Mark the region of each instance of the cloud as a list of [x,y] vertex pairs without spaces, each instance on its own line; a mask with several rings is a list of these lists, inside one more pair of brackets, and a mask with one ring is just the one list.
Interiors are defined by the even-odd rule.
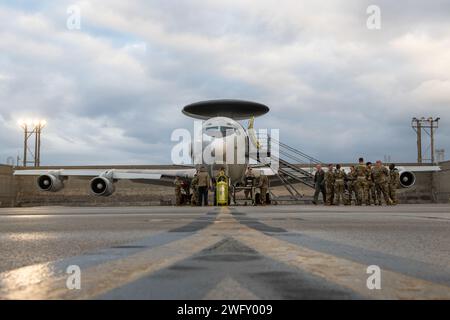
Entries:
[[[448,18],[443,7],[449,5],[444,1],[412,1],[406,5],[378,0],[382,15],[382,29],[375,31],[366,29],[368,1],[261,0],[185,1],[96,1],[40,1],[5,1],[0,7],[0,162],[21,149],[21,133],[16,119],[27,117],[45,117],[49,123],[43,138],[43,161],[48,164],[170,163],[171,130],[182,127],[191,128],[192,122],[180,113],[182,106],[199,100],[219,98],[238,98],[258,101],[271,106],[271,113],[255,121],[258,127],[279,128],[282,141],[326,161],[352,161],[361,154],[373,160],[389,154],[394,161],[415,161],[415,136],[409,126],[413,116],[441,116],[443,124],[437,134],[437,146],[450,150],[450,131],[445,123],[450,117],[449,105],[450,33]],[[74,3],[81,8],[81,30],[67,30],[67,8]]]

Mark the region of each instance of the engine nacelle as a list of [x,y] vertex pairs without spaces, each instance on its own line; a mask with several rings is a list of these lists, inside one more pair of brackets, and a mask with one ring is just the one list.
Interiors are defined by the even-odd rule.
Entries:
[[416,177],[414,173],[410,171],[403,171],[399,173],[400,179],[400,185],[404,188],[408,188],[412,187],[415,183],[416,181]]
[[38,188],[43,191],[50,192],[55,192],[59,191],[64,188],[63,180],[57,175],[51,174],[45,174],[47,175],[42,175],[38,177],[37,182]]
[[111,180],[105,177],[96,177],[90,181],[90,188],[92,193],[96,196],[109,196],[113,194],[115,190],[115,186]]

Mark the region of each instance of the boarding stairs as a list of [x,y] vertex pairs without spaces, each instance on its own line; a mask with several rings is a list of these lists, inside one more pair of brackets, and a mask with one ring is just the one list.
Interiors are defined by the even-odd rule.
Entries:
[[[290,196],[276,196],[270,190],[271,199],[277,203],[298,203],[312,202],[312,198],[304,196],[294,185],[300,183],[314,189],[314,168],[317,164],[321,164],[321,161],[305,153],[300,150],[288,145],[268,136],[257,136],[259,144],[264,147],[259,147],[255,160],[260,164],[269,166],[278,161],[278,169],[275,175],[279,183],[285,187]],[[278,148],[274,149],[274,144],[278,144]],[[277,184],[275,181],[271,184]],[[265,154],[262,157],[261,153]]]

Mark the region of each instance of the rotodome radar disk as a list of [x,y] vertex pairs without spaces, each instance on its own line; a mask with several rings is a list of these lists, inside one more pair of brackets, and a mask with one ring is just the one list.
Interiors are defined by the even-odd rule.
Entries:
[[241,100],[210,100],[208,101],[203,101],[191,104],[184,107],[182,112],[186,115],[193,118],[205,120],[214,117],[222,116],[231,118],[235,120],[242,120],[260,116],[266,114],[270,109],[265,105],[259,103]]

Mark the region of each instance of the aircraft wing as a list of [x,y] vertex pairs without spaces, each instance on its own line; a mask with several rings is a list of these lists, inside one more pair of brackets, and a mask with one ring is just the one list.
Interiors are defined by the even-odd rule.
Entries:
[[255,173],[258,177],[258,174],[264,173],[264,175],[269,176],[273,176],[277,174],[277,172],[275,172],[275,170],[270,167],[263,165],[253,165],[255,166],[251,166],[253,173]]
[[49,170],[16,170],[13,175],[20,176],[39,176],[51,174],[61,177],[69,177],[73,176],[80,177],[89,177],[106,176],[109,178],[116,180],[122,179],[137,180],[149,179],[150,180],[157,180],[163,177],[174,177],[179,176],[181,177],[192,178],[196,172],[196,168],[187,168],[185,169],[108,169],[71,169]]
[[422,172],[434,172],[441,171],[441,170],[440,166],[400,166],[396,168],[400,171]]
[[[440,166],[435,165],[437,166],[397,166],[396,169],[400,172],[408,171],[413,172],[436,172],[441,171],[441,170]],[[350,167],[342,167],[342,168],[347,174],[351,171]],[[311,174],[315,174],[316,170],[314,167]],[[324,171],[325,171],[329,170],[325,167],[324,168],[323,167]],[[375,166],[373,163],[373,167]]]

